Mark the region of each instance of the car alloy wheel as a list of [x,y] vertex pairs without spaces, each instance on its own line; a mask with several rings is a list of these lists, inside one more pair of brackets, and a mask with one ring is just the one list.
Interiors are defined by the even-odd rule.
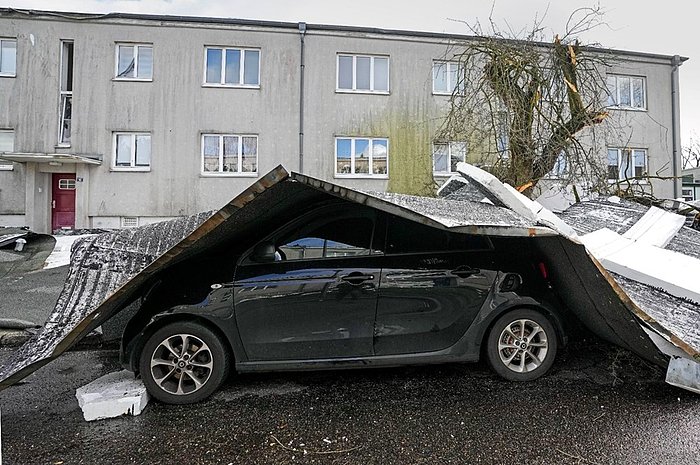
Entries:
[[517,373],[524,373],[531,372],[539,367],[546,358],[549,346],[547,336],[539,324],[534,321],[527,319],[518,319],[503,329],[498,340],[498,351],[501,362],[509,369]]
[[177,334],[166,338],[160,343],[151,355],[150,368],[152,377],[158,386],[165,391],[175,395],[185,395],[190,394],[204,387],[211,375],[213,364],[211,351],[208,345],[194,335],[188,334]]
[[219,336],[206,327],[192,322],[183,321],[169,324],[155,331],[147,341],[141,353],[140,365],[140,373],[146,387],[151,395],[162,402],[176,404],[185,404],[201,401],[214,392],[223,382],[228,374],[230,359],[228,348]]
[[516,309],[502,316],[494,323],[488,336],[486,352],[490,366],[497,374],[506,379],[514,381],[527,381],[536,379],[546,373],[554,362],[557,349],[557,336],[553,326],[543,314],[535,310],[527,309]]

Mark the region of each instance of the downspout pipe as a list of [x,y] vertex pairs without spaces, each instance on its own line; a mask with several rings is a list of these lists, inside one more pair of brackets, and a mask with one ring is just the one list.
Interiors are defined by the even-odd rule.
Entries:
[[305,62],[305,46],[306,22],[298,22],[298,28],[300,36],[300,81],[299,104],[299,172],[304,174],[304,92]]
[[678,55],[674,55],[671,60],[672,68],[672,96],[672,151],[672,162],[673,184],[673,198],[679,198],[679,191],[678,187],[680,183],[679,176],[679,168],[681,163],[680,156],[680,108],[679,85],[679,68],[682,64],[684,60]]

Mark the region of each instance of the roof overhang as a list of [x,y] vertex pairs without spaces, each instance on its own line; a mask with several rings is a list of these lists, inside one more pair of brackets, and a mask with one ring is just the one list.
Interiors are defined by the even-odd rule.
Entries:
[[0,159],[13,162],[22,163],[46,163],[77,164],[102,165],[102,155],[96,155],[95,156],[55,153],[19,153],[1,152]]

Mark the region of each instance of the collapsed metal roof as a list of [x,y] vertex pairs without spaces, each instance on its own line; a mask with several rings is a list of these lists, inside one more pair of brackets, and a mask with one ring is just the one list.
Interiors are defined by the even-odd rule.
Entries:
[[530,237],[556,270],[556,288],[579,318],[592,330],[610,341],[634,351],[649,360],[662,364],[668,361],[639,326],[637,308],[597,262],[587,255],[584,247],[560,236],[553,230],[502,206],[468,200],[428,198],[394,194],[362,192],[296,173],[290,174],[279,165],[219,210],[138,228],[110,232],[79,241],[73,247],[68,277],[54,309],[43,329],[12,355],[0,371],[0,389],[8,387],[58,356],[91,331],[108,320],[141,294],[148,283],[175,264],[204,253],[225,241],[246,244],[259,240],[259,233],[282,225],[313,205],[336,198],[360,204],[438,228],[484,235]]

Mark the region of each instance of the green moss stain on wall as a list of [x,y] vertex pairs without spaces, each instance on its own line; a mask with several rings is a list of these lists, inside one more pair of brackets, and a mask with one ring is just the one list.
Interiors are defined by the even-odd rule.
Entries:
[[412,111],[393,112],[387,111],[379,115],[373,115],[360,123],[344,135],[360,137],[387,137],[389,141],[389,175],[388,192],[427,196],[435,196],[437,184],[433,178],[432,169],[432,128],[429,120],[421,108],[417,108]]

